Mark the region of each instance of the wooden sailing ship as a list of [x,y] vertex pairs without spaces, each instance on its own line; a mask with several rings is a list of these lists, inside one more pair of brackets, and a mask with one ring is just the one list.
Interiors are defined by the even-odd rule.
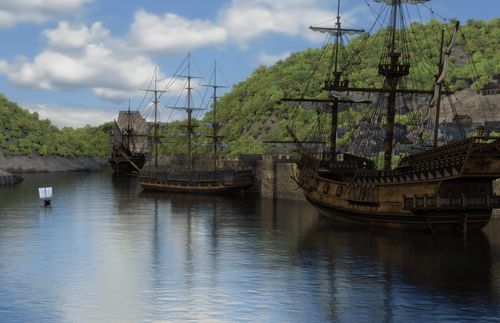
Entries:
[[[399,20],[404,16],[403,5],[423,3],[429,0],[375,0],[389,6],[391,18],[386,37],[386,51],[381,57],[377,72],[385,79],[384,86],[379,88],[363,88],[351,86],[339,63],[339,41],[343,34],[362,31],[342,28],[339,14],[334,28],[310,28],[330,33],[335,39],[331,78],[325,82],[324,88],[328,93],[328,98],[319,100],[302,97],[283,99],[295,105],[314,105],[331,114],[331,127],[328,151],[316,151],[302,144],[291,128],[290,133],[299,146],[300,156],[295,177],[307,200],[321,210],[322,214],[332,218],[369,225],[412,230],[450,231],[456,230],[465,231],[483,228],[489,221],[493,208],[500,206],[500,198],[494,194],[491,181],[500,178],[500,138],[489,138],[480,127],[474,135],[459,141],[438,145],[438,131],[441,89],[448,65],[448,59],[458,28],[457,23],[448,48],[444,54],[442,37],[439,71],[436,77],[435,90],[418,90],[404,87],[402,81],[410,72],[411,66],[408,53],[398,26],[405,26]],[[385,134],[383,148],[383,169],[378,169],[372,159],[346,152],[341,155],[336,149],[338,111],[344,106],[366,103],[352,98],[356,93],[370,93],[385,101]],[[392,166],[396,108],[400,95],[433,94],[435,117],[433,145],[403,157],[397,165]],[[338,1],[338,13],[341,7]]]
[[130,105],[127,111],[120,111],[117,121],[115,119],[112,135],[112,152],[111,156],[108,160],[114,171],[119,174],[138,174],[141,170],[150,155],[151,144],[149,134],[149,127],[146,121],[141,115],[139,111],[130,111]]
[[[197,109],[192,106],[191,93],[192,89],[192,79],[194,78],[191,74],[190,55],[188,55],[187,75],[183,77],[187,78],[187,106],[179,109],[185,110],[187,114],[186,134],[187,140],[187,168],[181,171],[158,171],[158,148],[155,144],[155,158],[154,171],[148,173],[143,172],[139,178],[139,183],[145,191],[157,191],[183,193],[206,194],[213,194],[239,191],[247,189],[252,186],[254,175],[252,169],[236,168],[220,168],[218,164],[218,149],[221,138],[219,134],[221,123],[217,121],[217,89],[221,87],[217,83],[216,77],[217,73],[217,67],[215,63],[212,77],[213,83],[209,85],[213,90],[212,104],[213,120],[210,124],[212,129],[211,137],[213,142],[213,165],[204,165],[204,170],[194,169],[193,163],[192,144],[193,133],[196,127],[193,123],[193,112]],[[159,143],[158,124],[155,116],[155,143]],[[157,109],[157,100],[155,100],[155,112]]]

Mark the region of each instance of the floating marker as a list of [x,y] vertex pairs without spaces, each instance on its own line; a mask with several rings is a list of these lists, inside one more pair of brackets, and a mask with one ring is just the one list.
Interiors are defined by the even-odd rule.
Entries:
[[40,187],[42,188],[38,188],[39,194],[39,196],[41,200],[44,200],[44,206],[48,206],[51,205],[52,191],[52,187]]

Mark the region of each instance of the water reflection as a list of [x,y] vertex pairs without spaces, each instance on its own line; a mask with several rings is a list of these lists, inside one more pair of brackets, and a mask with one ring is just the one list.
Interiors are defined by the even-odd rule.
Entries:
[[[114,322],[208,320],[221,322],[244,321],[274,322],[373,321],[446,320],[495,321],[500,315],[500,239],[496,233],[500,231],[500,221],[493,221],[483,233],[464,237],[370,230],[341,225],[322,218],[307,203],[261,199],[253,195],[201,196],[143,193],[134,178],[114,177],[106,173],[57,175],[51,174],[33,174],[17,187],[0,190],[0,314],[2,321],[99,321]],[[41,208],[34,188],[42,184],[53,186],[55,194],[52,208]]]
[[[498,287],[494,285],[499,276],[494,276],[492,270],[492,256],[488,237],[481,232],[465,237],[441,236],[395,231],[385,231],[349,226],[320,219],[310,230],[308,237],[303,240],[300,247],[304,265],[317,268],[324,259],[328,259],[330,271],[328,280],[331,285],[348,283],[351,289],[348,293],[355,295],[360,294],[366,297],[371,294],[371,302],[380,301],[376,309],[380,312],[377,316],[387,319],[402,319],[406,316],[436,318],[436,313],[423,313],[422,309],[435,310],[440,307],[445,307],[442,318],[452,314],[448,312],[454,307],[460,308],[467,312],[480,309],[484,313],[490,313],[489,319],[497,318],[499,314]],[[335,313],[342,312],[341,308],[349,305],[337,300]],[[370,317],[374,314],[371,307],[364,317]],[[474,319],[474,315],[466,316],[462,319]],[[332,285],[332,291],[337,289]]]

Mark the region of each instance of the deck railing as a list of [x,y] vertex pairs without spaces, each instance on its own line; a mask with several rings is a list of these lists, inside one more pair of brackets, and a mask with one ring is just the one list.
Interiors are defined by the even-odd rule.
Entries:
[[404,196],[403,208],[409,210],[416,210],[439,209],[445,210],[446,209],[485,209],[500,208],[500,196],[492,195],[485,195],[469,196],[465,195],[445,196],[436,195],[426,196]]

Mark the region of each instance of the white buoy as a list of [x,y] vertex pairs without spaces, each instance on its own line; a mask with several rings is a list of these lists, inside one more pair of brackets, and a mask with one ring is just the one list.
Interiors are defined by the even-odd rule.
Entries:
[[51,205],[52,191],[52,187],[40,187],[42,188],[38,188],[39,194],[40,199],[44,201],[44,206],[48,206]]

